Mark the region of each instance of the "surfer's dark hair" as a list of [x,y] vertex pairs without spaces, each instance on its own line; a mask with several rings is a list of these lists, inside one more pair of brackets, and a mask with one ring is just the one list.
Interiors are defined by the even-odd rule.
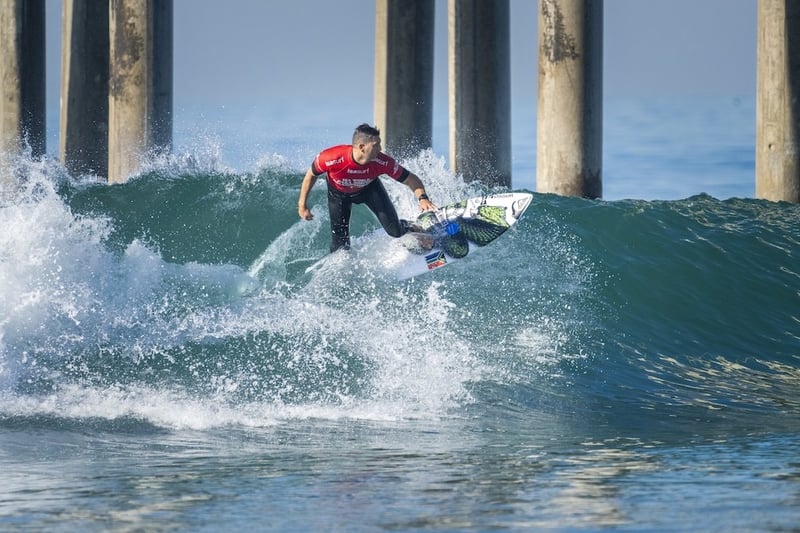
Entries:
[[353,136],[353,144],[359,144],[363,142],[368,142],[381,136],[379,129],[366,123],[362,123],[356,127]]

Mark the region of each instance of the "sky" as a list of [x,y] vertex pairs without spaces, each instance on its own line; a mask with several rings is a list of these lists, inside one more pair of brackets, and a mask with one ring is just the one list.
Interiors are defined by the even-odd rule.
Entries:
[[[372,121],[375,0],[293,0],[285,3],[260,0],[174,0],[174,105],[177,118],[185,110],[203,108],[223,109],[227,106],[281,107],[284,111],[271,128],[291,124],[294,112],[314,113],[325,119],[325,110],[346,104],[365,116],[353,117],[352,122]],[[734,96],[749,98],[755,96],[757,0],[604,0],[604,99],[655,97]],[[537,77],[537,2],[533,0],[510,0],[511,26],[511,73],[512,117],[517,110],[535,109]],[[47,0],[47,75],[48,123],[57,122],[60,80],[61,0]],[[435,0],[434,121],[447,121],[447,0]],[[48,152],[58,149],[53,144],[48,134]],[[350,122],[343,129],[352,130]]]
[[[323,90],[335,98],[372,98],[375,0],[264,2],[260,0],[175,0],[175,97],[185,93],[187,100],[221,101],[234,96],[249,101],[278,98],[311,100]],[[756,0],[605,0],[604,17],[605,94],[609,96],[650,93],[671,94],[753,93],[755,88]],[[537,2],[533,0],[510,0],[512,80],[515,97],[535,99],[537,64]],[[435,81],[439,96],[446,98],[447,56],[447,1],[436,0]]]

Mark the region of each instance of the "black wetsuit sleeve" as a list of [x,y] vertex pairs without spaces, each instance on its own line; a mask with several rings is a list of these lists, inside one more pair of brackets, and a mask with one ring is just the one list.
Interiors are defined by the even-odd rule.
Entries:
[[401,183],[405,181],[410,174],[410,171],[404,168],[402,174],[395,180]]

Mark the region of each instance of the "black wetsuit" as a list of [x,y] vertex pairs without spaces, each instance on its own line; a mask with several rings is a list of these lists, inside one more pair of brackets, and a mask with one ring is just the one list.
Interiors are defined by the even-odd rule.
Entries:
[[396,210],[379,178],[357,192],[348,194],[339,191],[328,185],[328,206],[330,215],[331,233],[331,239],[330,252],[343,248],[348,249],[350,245],[349,228],[352,204],[366,204],[376,216],[387,234],[393,237],[399,237],[406,233],[406,225],[399,219]]

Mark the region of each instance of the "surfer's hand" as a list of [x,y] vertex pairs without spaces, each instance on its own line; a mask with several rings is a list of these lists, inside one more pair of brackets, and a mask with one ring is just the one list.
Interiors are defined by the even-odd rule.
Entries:
[[434,211],[438,209],[438,207],[429,200],[427,199],[420,199],[419,204],[421,211]]
[[299,206],[298,209],[298,213],[300,217],[301,218],[305,220],[309,221],[313,219],[313,215],[311,212],[311,210],[304,206]]

